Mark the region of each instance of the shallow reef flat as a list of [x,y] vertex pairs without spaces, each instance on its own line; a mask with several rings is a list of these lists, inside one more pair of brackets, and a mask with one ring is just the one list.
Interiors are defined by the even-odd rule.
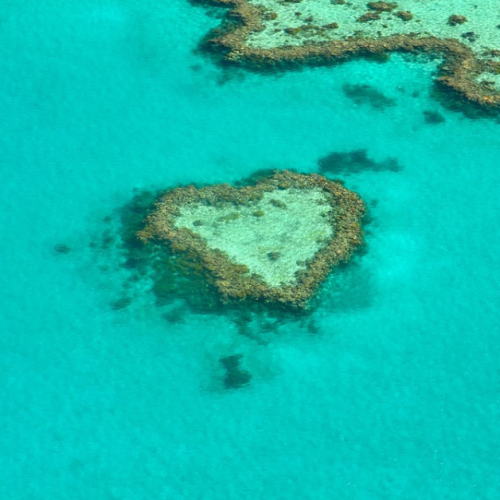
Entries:
[[454,2],[447,0],[400,0],[393,2],[354,0],[198,0],[199,2],[225,6],[231,9],[223,26],[214,32],[207,43],[209,47],[224,52],[226,60],[260,66],[285,64],[300,61],[315,63],[346,59],[358,56],[374,56],[393,51],[410,52],[426,52],[444,58],[436,82],[472,102],[488,108],[500,108],[500,0],[462,0]]
[[237,188],[225,183],[198,189],[192,186],[167,191],[159,200],[139,236],[145,242],[155,241],[168,245],[172,251],[184,254],[197,265],[207,281],[216,288],[224,301],[252,299],[304,308],[309,299],[334,266],[347,261],[355,249],[364,242],[360,223],[365,210],[364,203],[356,194],[346,189],[339,183],[316,174],[299,174],[287,171],[280,171],[260,179],[256,184]]

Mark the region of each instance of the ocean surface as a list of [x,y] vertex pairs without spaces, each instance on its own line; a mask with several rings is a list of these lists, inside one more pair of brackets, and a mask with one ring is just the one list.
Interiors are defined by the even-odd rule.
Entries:
[[[195,50],[202,37],[220,22],[218,10],[193,6],[186,0],[0,1],[0,234],[0,498],[4,500],[257,500],[445,500],[497,500],[500,496],[500,123],[493,119],[473,119],[445,108],[430,95],[437,62],[394,56],[385,64],[358,60],[334,67],[261,75],[237,69],[224,70]],[[261,169],[293,168],[301,172],[319,172],[322,158],[364,149],[369,160],[332,174],[361,195],[369,206],[365,251],[331,277],[320,292],[319,305],[307,321],[283,321],[270,333],[259,333],[259,323],[252,320],[253,335],[246,335],[226,314],[200,314],[185,308],[173,320],[155,301],[147,280],[126,281],[123,252],[117,239],[121,208],[140,192],[193,183],[235,182]],[[242,353],[242,366],[253,376],[248,387],[225,389],[220,357]],[[371,85],[386,98],[374,98],[355,85]],[[444,121],[429,123],[424,111],[438,112]]]

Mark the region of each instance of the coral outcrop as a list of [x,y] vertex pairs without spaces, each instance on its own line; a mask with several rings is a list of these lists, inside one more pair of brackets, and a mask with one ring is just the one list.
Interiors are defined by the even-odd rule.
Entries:
[[222,53],[226,61],[260,68],[289,65],[298,63],[321,64],[358,57],[371,57],[396,51],[427,53],[440,56],[443,60],[436,81],[440,87],[483,108],[500,110],[500,3],[494,7],[494,0],[479,3],[475,0],[464,0],[460,6],[460,12],[454,12],[457,6],[452,2],[425,2],[414,0],[401,0],[396,3],[334,0],[333,2],[310,0],[295,2],[276,0],[193,0],[199,3],[229,7],[226,21],[207,38],[205,47]]
[[299,174],[284,170],[263,177],[254,185],[239,187],[223,184],[199,188],[189,186],[168,191],[161,196],[138,236],[144,242],[155,241],[168,246],[171,251],[185,255],[202,274],[207,282],[217,290],[223,301],[239,301],[249,299],[299,308],[305,308],[309,299],[334,266],[349,260],[355,249],[363,243],[361,222],[365,209],[364,204],[358,195],[346,189],[339,183],[316,174]]

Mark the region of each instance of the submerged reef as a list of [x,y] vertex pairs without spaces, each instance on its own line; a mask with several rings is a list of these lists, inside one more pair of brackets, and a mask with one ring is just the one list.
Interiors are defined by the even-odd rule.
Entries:
[[383,109],[396,105],[395,100],[387,97],[371,85],[363,84],[345,84],[342,89],[345,95],[356,104],[361,105],[368,105],[375,109]]
[[225,370],[224,385],[226,389],[237,389],[249,384],[252,378],[251,372],[241,368],[241,360],[244,356],[241,354],[235,354],[233,355],[221,357],[219,361]]
[[500,0],[463,0],[459,5],[448,0],[399,0],[395,2],[368,2],[361,0],[342,1],[292,0],[191,0],[197,3],[230,8],[223,25],[211,33],[205,41],[204,47],[222,53],[225,61],[259,68],[284,66],[299,63],[320,64],[345,60],[355,57],[380,57],[394,51],[437,55],[443,59],[436,81],[440,87],[466,99],[471,103],[490,110],[500,110]]
[[347,152],[333,152],[318,160],[319,172],[323,174],[347,175],[359,173],[365,171],[381,172],[385,171],[398,172],[403,168],[395,158],[388,158],[382,161],[376,161],[369,157],[366,149],[360,149]]
[[223,184],[198,188],[191,186],[171,189],[159,197],[154,210],[147,218],[143,229],[137,233],[144,244],[166,246],[170,252],[180,256],[205,283],[208,288],[215,290],[223,302],[250,300],[300,309],[304,307],[334,266],[348,261],[355,249],[364,242],[360,223],[366,209],[360,197],[338,183],[317,174],[298,174],[286,170],[273,173],[259,179],[255,184],[239,187]]

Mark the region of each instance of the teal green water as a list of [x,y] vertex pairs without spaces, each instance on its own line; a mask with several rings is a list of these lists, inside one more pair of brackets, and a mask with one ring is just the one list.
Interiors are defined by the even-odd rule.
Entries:
[[[1,206],[0,465],[0,498],[9,500],[150,499],[329,499],[494,500],[500,495],[499,311],[500,125],[493,120],[472,120],[445,110],[429,97],[434,65],[394,57],[386,65],[359,61],[336,67],[265,76],[236,71],[227,75],[193,51],[200,39],[218,20],[184,0],[170,2],[118,0],[16,2],[5,0],[0,5]],[[102,219],[128,201],[136,190],[186,183],[235,181],[263,168],[292,167],[304,172],[318,172],[318,160],[333,152],[347,152],[363,148],[377,162],[396,157],[401,170],[359,170],[339,175],[368,202],[373,221],[368,227],[367,252],[327,283],[314,318],[318,332],[314,334],[299,322],[285,323],[266,345],[241,335],[228,317],[186,313],[181,323],[166,322],[144,282],[137,284],[131,306],[116,311],[108,305],[122,293],[118,250],[89,248],[90,240],[107,229]],[[243,364],[253,377],[249,386],[234,391],[221,388],[220,356],[244,353]],[[341,90],[345,83],[373,85],[396,103],[383,109],[355,102]],[[440,110],[446,121],[432,126],[424,121],[423,110]],[[66,255],[54,252],[54,245],[64,243],[73,249]]]

